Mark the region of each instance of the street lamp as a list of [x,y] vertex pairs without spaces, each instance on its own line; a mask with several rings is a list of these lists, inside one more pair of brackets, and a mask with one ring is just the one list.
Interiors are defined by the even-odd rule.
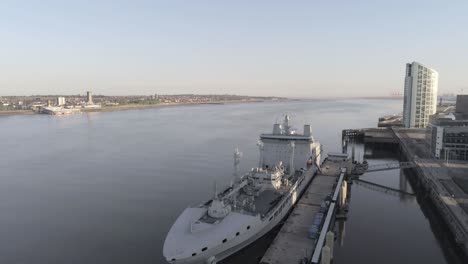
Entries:
[[446,163],[448,166],[450,159],[450,154],[451,154],[453,150],[451,149],[445,149],[445,155]]

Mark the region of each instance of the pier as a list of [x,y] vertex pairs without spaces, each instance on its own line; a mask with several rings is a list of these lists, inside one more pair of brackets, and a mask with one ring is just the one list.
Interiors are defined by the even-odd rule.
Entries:
[[393,132],[388,128],[368,128],[366,129],[347,129],[342,131],[342,136],[343,140],[350,141],[350,139],[353,139],[367,143],[386,143],[395,144],[399,142],[395,137]]
[[[346,163],[333,163],[332,165],[322,166],[321,172],[314,177],[310,185],[306,190],[289,216],[272,243],[259,263],[264,264],[309,263],[319,263],[322,256],[322,250],[326,243],[327,232],[332,228],[338,208],[343,204],[346,198],[346,183],[344,180],[346,169],[345,170]],[[318,218],[320,223],[316,226],[318,230],[311,230],[312,225],[317,222]]]
[[454,236],[456,241],[468,255],[468,181],[467,177],[468,173],[468,162],[455,162],[449,163],[445,161],[432,158],[430,152],[429,147],[425,140],[425,129],[412,129],[394,128],[392,130],[399,141],[400,150],[402,154],[408,161],[412,161],[417,165],[414,169],[415,175],[436,207]]
[[[456,241],[467,255],[468,253],[468,162],[449,162],[433,158],[430,152],[430,148],[426,140],[426,129],[388,128],[379,128],[377,129],[357,129],[343,130],[342,136],[343,144],[343,150],[346,154],[348,144],[356,142],[363,143],[366,154],[366,149],[378,148],[395,150],[405,162],[390,164],[377,165],[373,167],[369,166],[369,171],[375,171],[400,168],[403,169],[410,169],[414,172],[415,178],[414,180],[420,183],[425,193],[431,200],[444,220],[447,226],[451,230]],[[361,181],[358,183],[382,189],[382,186],[373,185],[367,182]],[[388,192],[396,191],[387,189]]]
[[348,153],[347,149],[352,146],[356,143],[360,143],[364,144],[364,158],[377,158],[381,157],[386,156],[385,152],[381,153],[381,150],[390,151],[398,151],[398,139],[395,135],[391,128],[367,128],[363,129],[347,129],[342,131],[342,153]]

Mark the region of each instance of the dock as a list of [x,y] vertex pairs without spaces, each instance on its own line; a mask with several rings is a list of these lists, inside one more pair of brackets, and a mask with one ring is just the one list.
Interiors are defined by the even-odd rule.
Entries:
[[342,138],[347,139],[354,138],[366,143],[398,143],[398,140],[396,139],[394,134],[390,128],[368,128],[364,129],[348,129],[342,131]]
[[424,139],[425,133],[425,129],[412,129],[394,128],[395,137],[399,140],[401,153],[406,159],[412,161],[417,165],[414,169],[415,175],[424,188],[454,236],[457,243],[461,245],[462,249],[468,254],[468,162],[453,162],[449,163],[442,160],[432,158],[428,145]]
[[401,158],[413,165],[407,167],[414,172],[415,177],[413,180],[418,181],[422,187],[425,194],[429,197],[455,238],[456,241],[467,255],[468,253],[468,163],[461,161],[454,161],[448,162],[433,158],[430,152],[430,147],[426,140],[426,130],[414,128],[381,128],[375,129],[353,129],[343,130],[343,152],[346,152],[348,142],[357,142],[364,143],[364,149],[371,148],[396,149],[395,153],[399,153]]
[[[308,263],[315,258],[318,263],[322,249],[325,243],[325,236],[327,232],[332,226],[337,208],[335,204],[338,200],[343,182],[346,169],[342,169],[346,164],[336,163],[331,165],[323,166],[321,172],[316,175],[304,193],[287,219],[274,240],[259,263],[264,264]],[[323,223],[318,237],[314,238],[310,238],[310,228],[319,213],[328,200],[328,208],[327,212],[322,212],[323,218]]]

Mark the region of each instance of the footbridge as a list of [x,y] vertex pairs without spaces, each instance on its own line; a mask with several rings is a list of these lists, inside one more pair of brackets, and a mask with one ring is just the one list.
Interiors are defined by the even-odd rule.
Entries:
[[413,162],[392,162],[388,163],[380,164],[369,165],[369,166],[366,172],[371,172],[382,171],[398,169],[406,169],[416,167],[416,164]]
[[366,188],[372,190],[387,194],[396,196],[405,195],[415,197],[414,193],[407,192],[403,190],[390,187],[372,182],[360,179],[359,179],[352,181],[356,184]]

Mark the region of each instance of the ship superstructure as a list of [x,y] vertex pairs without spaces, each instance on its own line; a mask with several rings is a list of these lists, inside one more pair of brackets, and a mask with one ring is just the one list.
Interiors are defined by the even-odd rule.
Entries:
[[189,207],[183,211],[171,228],[164,243],[163,254],[169,263],[214,263],[225,258],[246,246],[265,234],[278,224],[296,202],[317,171],[320,160],[321,146],[312,136],[310,125],[304,125],[304,134],[298,134],[290,125],[290,117],[286,115],[282,124],[274,124],[272,134],[261,134],[258,146],[260,151],[259,166],[241,176],[239,172],[240,152],[236,149],[234,156],[234,173],[229,187],[220,193],[215,186],[214,194],[212,199],[196,207]]

